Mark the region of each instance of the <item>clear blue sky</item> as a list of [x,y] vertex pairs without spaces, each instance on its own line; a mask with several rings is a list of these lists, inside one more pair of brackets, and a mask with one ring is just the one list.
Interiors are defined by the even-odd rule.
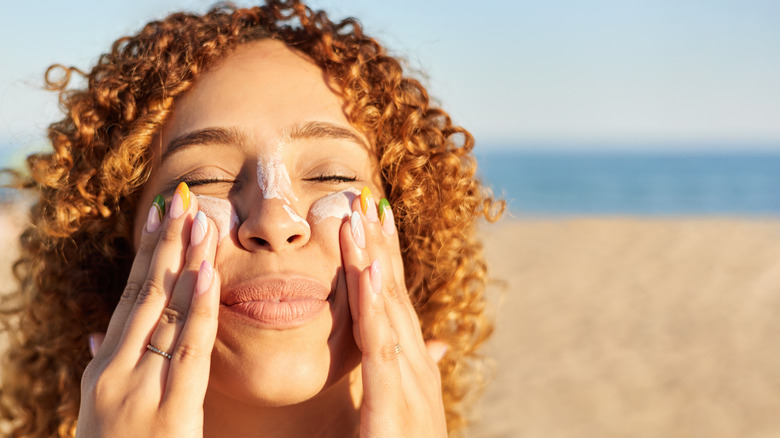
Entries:
[[[761,146],[780,152],[780,0],[572,0],[394,1],[316,0],[310,4],[327,9],[333,17],[357,16],[371,34],[380,38],[394,53],[404,55],[413,67],[426,72],[425,82],[439,102],[484,145],[513,145],[520,148],[542,143],[555,143],[577,148],[596,147],[607,144],[628,149],[658,145],[686,143],[690,148]],[[213,2],[201,0],[137,0],[120,2],[100,0],[46,1],[4,3],[0,21],[0,144],[30,145],[41,142],[43,128],[57,117],[55,96],[40,90],[45,66],[57,62],[88,68],[116,37],[136,31],[145,22],[179,9],[203,11]]]

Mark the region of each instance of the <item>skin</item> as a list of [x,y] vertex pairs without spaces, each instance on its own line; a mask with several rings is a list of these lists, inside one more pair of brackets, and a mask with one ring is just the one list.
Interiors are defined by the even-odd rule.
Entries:
[[[348,436],[359,427],[361,436],[446,436],[439,373],[429,349],[438,357],[444,353],[440,344],[424,345],[417,317],[406,294],[398,238],[391,219],[383,227],[377,216],[375,198],[367,199],[365,211],[357,198],[352,203],[354,219],[329,218],[315,222],[309,213],[319,200],[334,192],[367,187],[378,197],[383,196],[375,158],[364,135],[348,124],[341,99],[315,64],[278,41],[267,40],[244,45],[203,76],[187,94],[177,99],[172,116],[153,145],[153,173],[144,188],[135,217],[136,258],[125,290],[103,341],[84,374],[78,436],[121,436],[129,431],[142,436]],[[225,312],[226,293],[239,285],[271,279],[306,279],[330,291],[327,307],[301,326],[281,329],[262,327]],[[189,181],[191,193],[229,200],[240,221],[223,240],[213,220],[208,220],[205,236],[198,244],[192,221],[199,206],[195,195],[180,216],[181,196],[173,193],[180,181]],[[289,175],[293,197],[263,197],[265,188],[257,180],[257,165],[279,157]],[[168,212],[159,227],[148,225],[148,208],[156,194],[165,195]],[[148,342],[173,355],[171,361],[146,350]],[[192,137],[206,129],[230,132],[231,136]],[[404,348],[398,355],[394,345]]]

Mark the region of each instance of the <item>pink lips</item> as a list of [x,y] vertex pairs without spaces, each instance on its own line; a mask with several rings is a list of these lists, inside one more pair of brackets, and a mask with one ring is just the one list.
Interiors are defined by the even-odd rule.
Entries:
[[291,279],[268,279],[244,284],[232,289],[228,290],[223,299],[221,309],[231,315],[250,319],[254,325],[271,329],[288,329],[303,325],[310,321],[329,305],[327,300],[330,292],[327,288],[319,283],[309,280],[297,278]]

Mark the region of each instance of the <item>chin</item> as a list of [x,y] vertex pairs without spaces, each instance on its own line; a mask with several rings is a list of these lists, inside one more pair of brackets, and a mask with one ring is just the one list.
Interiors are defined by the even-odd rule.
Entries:
[[212,357],[208,392],[207,397],[213,396],[225,402],[231,400],[239,404],[260,407],[276,407],[300,404],[316,398],[341,382],[356,368],[360,361],[360,353],[354,341],[351,323],[334,325],[330,312],[324,312],[321,316],[303,326],[287,330],[275,330],[261,329],[238,319],[220,316],[220,323]]

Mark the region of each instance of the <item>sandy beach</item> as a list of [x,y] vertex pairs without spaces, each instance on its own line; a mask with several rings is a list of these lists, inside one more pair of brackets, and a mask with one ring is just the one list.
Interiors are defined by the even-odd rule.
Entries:
[[516,220],[485,227],[486,251],[494,277],[500,280],[491,290],[497,321],[496,333],[485,351],[495,360],[495,376],[478,409],[481,417],[468,435],[477,438],[525,437],[776,437],[780,428],[780,353],[777,347],[780,326],[780,220],[706,219],[586,219],[562,220]]
[[[536,437],[776,437],[780,426],[780,349],[776,348],[780,331],[780,220],[583,218],[577,219],[509,219],[482,229],[494,281],[489,292],[496,319],[496,333],[484,352],[494,360],[494,377],[477,409],[478,418],[467,436],[478,438]],[[18,227],[19,219],[2,213],[0,223],[5,231]],[[5,248],[13,247],[15,238],[4,232],[0,237]],[[3,252],[3,269],[7,269],[10,252]]]

